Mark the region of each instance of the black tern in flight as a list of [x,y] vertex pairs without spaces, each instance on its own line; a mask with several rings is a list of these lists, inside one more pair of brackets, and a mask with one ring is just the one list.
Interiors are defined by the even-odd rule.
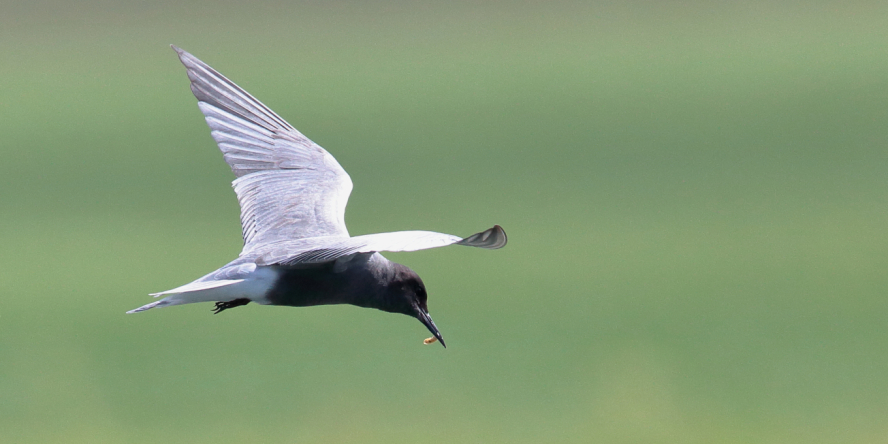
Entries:
[[240,205],[244,248],[237,259],[191,283],[153,295],[162,299],[127,312],[135,314],[152,308],[200,302],[215,302],[214,313],[253,302],[265,305],[304,306],[335,304],[349,304],[412,316],[422,322],[434,336],[425,342],[444,341],[428,312],[426,289],[420,277],[408,267],[386,260],[379,251],[414,251],[456,244],[496,250],[506,245],[507,236],[499,225],[466,238],[428,231],[408,231],[350,236],[345,226],[344,213],[353,182],[334,157],[244,90],[189,53],[172,46],[187,69],[192,91],[218,145],[236,178],[232,184]]

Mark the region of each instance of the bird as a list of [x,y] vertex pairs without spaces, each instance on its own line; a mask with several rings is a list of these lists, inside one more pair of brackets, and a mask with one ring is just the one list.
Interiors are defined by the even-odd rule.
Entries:
[[424,343],[439,342],[446,348],[442,335],[429,313],[426,288],[421,278],[407,266],[387,260],[380,252],[413,251],[455,245],[499,249],[507,244],[507,235],[500,224],[466,237],[428,231],[404,231],[350,236],[344,219],[347,202],[353,186],[350,177],[333,156],[243,89],[199,59],[175,45],[171,45],[186,70],[192,92],[218,146],[235,176],[232,186],[239,202],[244,246],[238,257],[222,267],[190,283],[150,295],[160,299],[127,312],[138,313],[154,308],[202,302],[215,302],[213,314],[254,302],[258,304],[299,307],[336,304],[347,304],[415,317],[434,335]]

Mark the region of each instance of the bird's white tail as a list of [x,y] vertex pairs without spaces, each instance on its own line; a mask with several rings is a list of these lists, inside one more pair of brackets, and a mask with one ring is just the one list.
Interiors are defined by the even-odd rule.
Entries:
[[125,312],[128,314],[136,313],[148,310],[155,307],[168,305],[168,301],[164,299],[147,304],[135,309]]
[[152,294],[154,297],[167,296],[162,299],[129,311],[126,313],[136,313],[148,310],[153,308],[201,302],[229,302],[236,299],[245,298],[260,303],[268,303],[262,298],[273,281],[264,277],[273,278],[275,274],[260,273],[256,278],[248,279],[221,280],[209,281],[196,281],[168,291]]
[[147,304],[133,310],[128,311],[127,314],[142,312],[156,307],[160,307],[200,302],[221,301],[232,300],[235,296],[232,292],[224,290],[224,287],[243,282],[243,278],[238,280],[225,280],[197,282],[193,282],[177,288],[163,292],[151,294],[151,296],[157,297],[165,295],[170,295],[161,300]]

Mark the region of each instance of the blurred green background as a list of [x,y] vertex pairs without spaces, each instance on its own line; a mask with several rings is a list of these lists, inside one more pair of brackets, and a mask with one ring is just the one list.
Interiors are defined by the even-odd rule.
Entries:
[[[0,5],[0,437],[2,443],[506,442],[515,443],[885,443],[888,439],[888,116],[888,2],[609,2],[605,3],[463,2],[13,2]],[[422,346],[425,329],[409,317],[344,306],[299,309],[249,306],[212,317],[209,303],[124,316],[159,292],[188,282],[235,258],[241,245],[237,203],[228,183],[233,179],[207,129],[170,43],[190,51],[245,88],[338,158],[356,184],[346,217],[352,234],[419,228],[467,235],[499,222],[509,233],[510,245],[499,252],[452,248],[386,256],[415,268],[429,287],[431,310],[450,347]]]

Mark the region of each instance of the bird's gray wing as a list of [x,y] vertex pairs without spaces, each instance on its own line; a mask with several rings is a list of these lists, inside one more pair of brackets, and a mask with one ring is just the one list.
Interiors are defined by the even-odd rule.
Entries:
[[314,263],[330,261],[353,254],[386,251],[413,251],[441,247],[456,244],[491,249],[501,248],[507,244],[507,234],[498,224],[489,229],[464,238],[448,234],[426,231],[406,231],[365,235],[348,238],[340,237],[326,237],[310,238],[264,244],[250,250],[245,250],[240,259],[260,265],[294,265],[304,263]]
[[211,134],[237,179],[232,183],[240,204],[245,252],[254,246],[283,240],[332,236],[336,237],[349,236],[344,221],[345,208],[353,185],[350,178],[332,155],[303,135],[275,113],[244,90],[186,51],[173,46],[186,68],[193,92],[211,130]]

